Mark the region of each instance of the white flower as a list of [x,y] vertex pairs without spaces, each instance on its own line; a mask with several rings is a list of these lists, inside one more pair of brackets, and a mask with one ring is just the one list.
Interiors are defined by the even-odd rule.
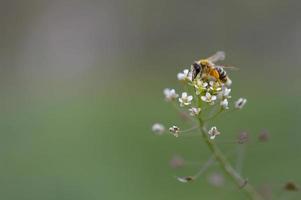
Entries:
[[201,99],[206,102],[213,104],[214,102],[217,98],[215,95],[211,95],[208,91],[205,95],[206,96],[201,96]]
[[199,95],[203,90],[207,90],[208,84],[207,82],[203,82],[202,80],[197,80],[195,84],[196,85],[194,85],[197,90],[196,89],[196,94]]
[[177,76],[178,80],[183,81],[187,81],[185,80],[192,81],[192,74],[188,69],[184,69],[183,72],[178,73]]
[[214,81],[209,81],[209,88],[210,90],[214,90]]
[[220,106],[221,105],[223,109],[229,109],[228,105],[228,101],[229,100],[225,99],[224,100],[220,102]]
[[216,81],[210,81],[209,83],[210,87],[209,88],[210,90],[218,92],[222,90],[220,83]]
[[173,89],[165,88],[163,92],[165,96],[165,100],[169,102],[169,101],[176,100],[174,99],[178,98],[179,95],[176,93],[175,89]]
[[208,133],[210,137],[210,139],[213,139],[211,140],[216,139],[214,138],[218,135],[220,135],[220,133],[217,129],[216,127],[212,127],[208,132]]
[[189,95],[185,92],[183,92],[181,98],[179,98],[180,105],[182,108],[185,104],[185,106],[190,105],[193,98],[193,96],[187,96]]
[[173,126],[169,128],[169,131],[176,137],[178,137],[179,136],[180,128],[174,125]]
[[247,99],[243,98],[239,98],[235,103],[235,108],[240,109],[242,109],[246,103],[247,101]]
[[156,124],[153,124],[152,129],[153,132],[158,135],[162,135],[164,133],[165,129],[165,128],[162,124],[158,123],[154,123]]
[[199,112],[200,114],[201,109],[199,108],[193,107],[189,109],[191,117],[192,116],[198,116]]
[[206,89],[208,86],[208,82],[205,82],[201,80],[197,80],[196,85],[197,86],[202,87],[200,88]]
[[231,98],[230,94],[231,90],[230,88],[224,87],[222,91],[222,96],[225,98]]
[[212,89],[213,91],[215,84],[216,86],[215,81],[209,81],[210,89],[211,91]]

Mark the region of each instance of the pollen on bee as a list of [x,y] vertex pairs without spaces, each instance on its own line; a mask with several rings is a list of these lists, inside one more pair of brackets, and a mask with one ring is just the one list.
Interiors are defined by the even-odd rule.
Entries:
[[211,76],[218,80],[220,76],[217,70],[211,70],[209,74]]

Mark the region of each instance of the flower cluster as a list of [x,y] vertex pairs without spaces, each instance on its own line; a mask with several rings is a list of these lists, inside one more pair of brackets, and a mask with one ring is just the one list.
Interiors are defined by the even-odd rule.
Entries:
[[[185,84],[189,86],[194,90],[194,94],[189,95],[187,92],[183,92],[179,99],[180,107],[192,105],[192,101],[195,97],[196,102],[198,102],[198,109],[203,109],[199,106],[203,101],[209,105],[213,105],[217,102],[219,102],[222,109],[228,109],[228,101],[231,97],[230,95],[231,89],[228,84],[224,83],[220,80],[210,76],[205,76],[202,78],[199,77],[193,80],[192,79],[192,70],[185,69],[177,75],[178,79]],[[165,98],[168,102],[174,100],[180,96],[176,93],[174,89],[170,89],[166,88],[164,91]],[[245,105],[247,99],[240,98],[235,104],[235,108],[240,109]]]
[[[178,102],[180,107],[188,112],[190,116],[198,118],[203,117],[203,110],[207,110],[211,107],[219,107],[218,113],[224,112],[231,109],[242,109],[247,101],[245,98],[239,98],[231,107],[230,105],[231,95],[230,80],[227,76],[227,82],[221,80],[204,72],[193,79],[194,70],[191,66],[191,70],[185,69],[177,74],[177,77],[180,82],[185,85],[186,90],[179,94],[173,89],[168,88],[164,89],[165,100],[169,102]],[[169,129],[173,135],[178,136],[181,131],[174,126]],[[212,140],[219,134],[213,131],[211,136],[209,132],[209,136]]]

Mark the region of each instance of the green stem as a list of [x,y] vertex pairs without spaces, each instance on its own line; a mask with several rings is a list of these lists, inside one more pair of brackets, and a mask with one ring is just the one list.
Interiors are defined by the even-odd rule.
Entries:
[[207,119],[203,120],[206,122],[207,121],[212,120],[219,116],[219,114],[223,112],[223,111],[221,108],[218,112]]
[[203,138],[208,146],[210,150],[213,154],[223,170],[233,181],[238,187],[245,191],[248,196],[253,200],[263,200],[263,199],[259,193],[258,195],[258,193],[250,183],[246,182],[246,180],[241,177],[239,173],[235,170],[222,152],[217,145],[213,141],[209,139],[205,125],[203,120],[199,118],[199,121]]

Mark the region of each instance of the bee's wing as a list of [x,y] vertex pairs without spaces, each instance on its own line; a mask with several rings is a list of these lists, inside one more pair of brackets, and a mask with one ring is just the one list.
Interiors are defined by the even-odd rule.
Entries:
[[219,67],[227,69],[236,71],[240,69],[234,66],[230,66],[226,65],[227,66],[223,65],[216,65],[216,67]]
[[214,55],[213,55],[206,59],[212,62],[213,63],[224,60],[225,58],[225,52],[221,51],[216,52]]

